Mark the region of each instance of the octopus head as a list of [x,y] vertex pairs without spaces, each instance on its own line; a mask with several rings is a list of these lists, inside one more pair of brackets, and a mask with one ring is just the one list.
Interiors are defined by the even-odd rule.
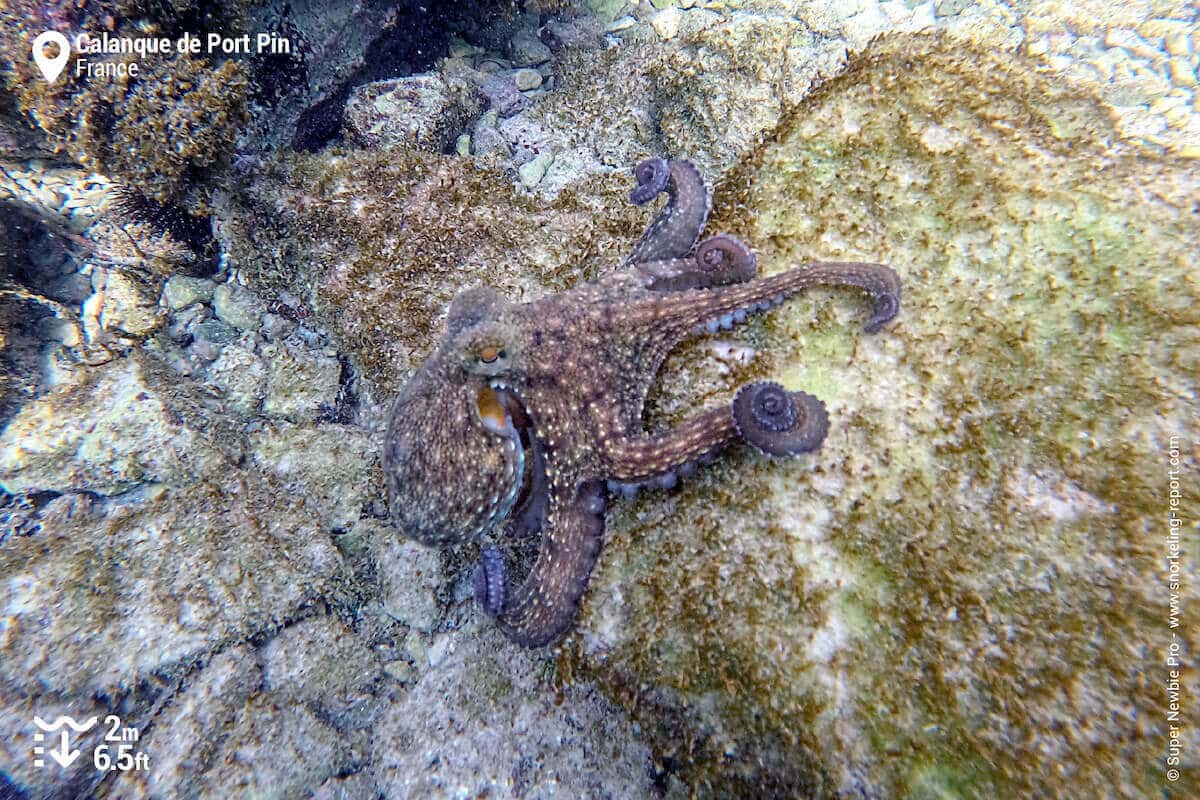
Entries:
[[[529,475],[522,434],[529,421],[515,394],[491,386],[486,370],[468,368],[463,343],[486,341],[473,336],[477,329],[489,327],[490,317],[504,302],[482,290],[474,290],[466,302],[455,301],[448,324],[447,338],[404,386],[391,412],[382,460],[393,518],[407,536],[433,546],[446,546],[477,538],[508,517]],[[477,355],[495,357],[480,364],[496,364],[509,355],[484,351]]]
[[502,319],[478,325],[462,333],[457,339],[455,348],[464,372],[493,380],[494,385],[521,380],[523,376],[523,356],[525,349],[518,330],[515,326]]

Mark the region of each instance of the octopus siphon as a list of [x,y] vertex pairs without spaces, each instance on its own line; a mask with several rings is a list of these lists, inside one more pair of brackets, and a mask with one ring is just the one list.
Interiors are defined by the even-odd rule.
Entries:
[[700,240],[710,209],[708,190],[698,169],[688,161],[654,158],[637,164],[631,202],[642,206],[664,193],[668,199],[619,269],[592,282],[527,303],[513,303],[487,287],[464,290],[450,304],[444,339],[401,390],[391,413],[382,457],[392,516],[404,534],[430,546],[449,547],[501,531],[514,536],[540,536],[537,558],[523,581],[509,581],[501,552],[485,545],[473,578],[476,600],[509,638],[526,647],[542,647],[564,636],[574,622],[603,543],[608,496],[632,497],[641,488],[670,489],[730,443],[742,441],[771,456],[794,456],[819,449],[830,423],[822,400],[763,380],[740,387],[730,403],[703,411],[664,433],[646,433],[641,419],[647,394],[668,351],[691,335],[730,328],[812,286],[851,286],[867,292],[873,305],[865,332],[876,332],[899,312],[900,280],[891,267],[866,263],[813,263],[758,279],[755,255],[741,240],[722,233]]

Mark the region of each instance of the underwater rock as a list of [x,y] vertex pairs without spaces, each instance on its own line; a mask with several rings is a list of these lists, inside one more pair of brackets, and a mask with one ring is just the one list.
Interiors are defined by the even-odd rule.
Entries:
[[222,414],[207,405],[200,393],[179,384],[177,377],[159,360],[137,353],[98,367],[73,373],[74,379],[24,406],[0,435],[0,485],[10,492],[92,492],[104,495],[118,494],[147,481],[181,486],[225,476],[241,454],[242,443]]
[[259,409],[266,394],[267,370],[262,360],[253,351],[234,344],[229,344],[221,349],[220,353],[208,368],[206,375],[209,382],[223,391],[226,403],[239,414],[246,416],[254,415]]
[[342,352],[352,354],[355,365],[386,397],[434,345],[451,298],[462,288],[487,283],[513,296],[570,286],[595,275],[599,265],[630,245],[644,226],[644,216],[626,200],[631,180],[623,176],[602,176],[576,184],[547,204],[522,195],[500,169],[471,159],[430,154],[395,146],[386,152],[358,151],[329,155],[295,156],[281,161],[240,195],[223,198],[217,211],[232,266],[260,285],[292,292],[314,308]]
[[262,315],[265,309],[261,301],[252,293],[246,289],[235,284],[226,283],[215,287],[213,294],[212,303],[215,314],[221,321],[241,331],[258,331],[262,323]]
[[536,69],[524,68],[516,70],[513,74],[513,79],[518,90],[525,91],[536,89],[542,85],[543,79],[541,74]]
[[650,24],[661,39],[668,40],[675,38],[679,32],[682,19],[682,14],[678,8],[672,5],[653,15],[650,20]]
[[539,96],[527,110],[500,122],[499,129],[507,138],[515,167],[549,152],[555,157],[546,174],[537,184],[539,196],[553,198],[564,188],[591,175],[630,168],[648,153],[664,152],[659,130],[654,75],[664,56],[648,44],[630,44],[610,49],[596,49],[585,43],[559,51],[554,64],[554,90]]
[[[1151,795],[1162,787],[1164,647],[1176,635],[1185,653],[1196,650],[1195,631],[1169,631],[1166,584],[1168,468],[1196,473],[1194,422],[1200,414],[1200,290],[1194,260],[1200,241],[1194,210],[1200,176],[1188,162],[1120,148],[1108,115],[1093,97],[1041,72],[1023,58],[938,39],[904,36],[881,41],[782,120],[770,137],[718,184],[711,224],[739,236],[758,251],[760,269],[769,274],[809,259],[882,261],[896,267],[906,286],[905,306],[887,337],[863,338],[856,329],[860,304],[838,294],[814,292],[747,333],[759,354],[744,372],[814,392],[828,403],[831,434],[818,454],[788,462],[735,451],[675,491],[612,504],[607,545],[584,606],[579,644],[568,660],[638,712],[661,758],[681,766],[680,777],[706,796],[956,796]],[[647,415],[667,425],[729,396],[732,381],[694,368],[695,347],[672,355]],[[1193,666],[1180,672],[1184,695],[1200,690]],[[1200,490],[1184,481],[1182,503],[1196,508]],[[1199,601],[1195,579],[1185,581],[1184,602]],[[1178,786],[1196,789],[1196,772],[1189,768]]]
[[305,704],[317,710],[323,718],[336,721],[339,728],[350,727],[361,728],[369,719],[361,707],[372,704],[371,688],[382,676],[382,669],[374,654],[354,632],[334,617],[318,616],[301,621],[284,629],[262,648],[263,688],[279,700]]
[[[239,335],[237,330],[221,321],[216,319],[207,319],[191,325],[189,331],[194,338],[195,342],[211,345],[215,348],[238,341]],[[201,306],[192,306],[191,308],[204,308]]]
[[[246,119],[248,79],[244,65],[232,60],[213,65],[207,59],[185,55],[157,56],[139,61],[141,72],[135,79],[127,76],[64,79],[50,85],[41,78],[28,55],[35,36],[47,29],[85,31],[113,30],[114,36],[144,36],[135,25],[120,17],[121,12],[137,15],[138,9],[114,7],[111,3],[94,3],[85,8],[73,3],[45,3],[34,0],[15,0],[0,9],[0,58],[13,66],[9,83],[20,111],[30,115],[46,135],[47,145],[92,169],[119,180],[158,200],[166,200],[185,191],[189,183],[231,151],[239,128]],[[185,14],[191,2],[156,4],[162,24]],[[138,60],[137,56],[117,55],[89,59],[109,66]],[[68,74],[74,73],[77,56],[66,67]],[[210,14],[233,10],[209,7]]]
[[[498,116],[507,118],[527,108],[530,101],[520,93],[518,84],[514,75],[506,73],[497,73],[488,76],[483,82],[480,89],[481,94],[488,100],[490,110],[495,112]],[[537,74],[535,70],[522,70],[518,72],[533,72]]]
[[431,632],[442,617],[442,611],[436,599],[435,590],[444,580],[439,553],[414,542],[400,539],[392,530],[385,526],[374,524],[371,536],[381,576],[383,610],[392,618],[419,631]]
[[381,40],[396,25],[399,3],[363,3],[356,0],[269,0],[254,3],[246,16],[246,31],[274,31],[288,36],[292,49],[290,56],[257,62],[254,76],[255,90],[261,102],[251,103],[251,117],[238,140],[238,152],[259,153],[290,145],[298,149],[317,150],[341,132],[343,107],[351,86],[373,79],[363,75],[374,65],[386,70],[392,63],[393,53],[379,51]]
[[377,792],[398,799],[449,795],[513,797],[652,797],[649,753],[624,714],[588,685],[564,686],[556,690],[539,680],[545,662],[537,656],[508,647],[497,630],[449,633],[439,665],[386,708],[374,729],[371,770]]
[[837,74],[844,67],[847,55],[846,41],[835,37],[816,39],[804,20],[788,16],[741,14],[728,18],[719,18],[695,30],[682,29],[662,58],[648,67],[654,83],[654,96],[660,110],[663,141],[667,152],[688,154],[706,174],[719,174],[750,151],[779,121],[786,109],[800,101],[820,78]]
[[267,393],[263,406],[264,413],[269,416],[283,417],[296,422],[313,421],[323,411],[331,411],[336,405],[340,386],[341,366],[337,358],[313,353],[305,349],[284,345],[270,344],[262,347],[262,354],[268,361]]
[[554,160],[554,153],[545,152],[518,167],[518,176],[523,186],[527,189],[534,189],[545,175]]
[[345,125],[348,136],[361,147],[384,148],[399,144],[435,152],[445,152],[480,109],[474,86],[462,78],[439,73],[417,75],[365,84],[354,89],[345,108]]
[[118,775],[113,797],[130,797],[201,796],[201,776],[219,751],[219,745],[236,713],[262,682],[262,670],[256,650],[246,644],[228,648],[214,655],[179,695],[174,698],[141,741],[142,749],[153,754],[152,769],[144,772],[129,772]]
[[[97,698],[125,697],[120,713],[129,723],[153,720],[152,771],[124,774],[113,796],[142,796],[144,791],[205,797],[227,796],[227,780],[261,781],[295,789],[295,781],[318,783],[349,768],[351,747],[346,732],[328,725],[362,726],[372,717],[360,682],[337,682],[320,655],[337,650],[327,643],[306,653],[312,670],[308,683],[264,696],[250,694],[261,683],[254,657],[226,646],[264,635],[300,616],[315,601],[332,599],[344,569],[328,524],[359,516],[361,501],[342,506],[335,499],[371,492],[373,459],[353,445],[355,432],[316,430],[300,438],[326,447],[325,461],[310,452],[297,467],[286,462],[304,449],[264,431],[248,446],[224,407],[152,357],[136,351],[118,361],[66,374],[71,380],[27,403],[0,438],[0,477],[5,489],[37,498],[30,524],[0,539],[0,582],[7,600],[0,610],[0,720],[24,713],[17,698],[38,697],[34,711],[85,715]],[[92,765],[60,773],[31,769],[25,734],[19,756],[0,748],[0,767],[37,797],[80,792],[63,786],[88,778]],[[244,735],[305,751],[286,778],[257,767],[233,777],[227,769]],[[317,698],[329,716],[319,721],[307,711],[283,711],[298,691]],[[32,716],[26,715],[8,730],[25,731]],[[185,682],[188,688],[179,698],[169,696]],[[255,460],[241,467],[246,450]]]
[[63,495],[43,511],[38,535],[9,539],[0,550],[0,571],[10,599],[3,622],[0,686],[7,692],[51,691],[62,695],[83,696],[133,684],[139,675],[166,674],[229,643],[270,627],[321,595],[340,562],[327,533],[320,528],[305,499],[274,492],[270,484],[252,472],[227,471],[225,480],[184,487],[151,486],[113,501],[91,501],[87,495]]
[[215,287],[212,281],[207,279],[178,275],[170,278],[164,285],[160,303],[173,311],[177,311],[197,303],[207,303],[212,301]]
[[310,498],[319,509],[322,522],[328,529],[346,531],[358,522],[365,506],[382,493],[382,479],[377,465],[379,444],[369,431],[356,426],[332,424],[299,425],[283,421],[273,421],[250,436],[251,456],[256,464],[286,487],[292,493]]
[[552,55],[550,48],[539,39],[536,31],[531,27],[522,27],[513,36],[509,44],[509,54],[515,66],[535,66],[551,59]]
[[[332,777],[352,771],[367,748],[362,735],[348,734],[321,717],[307,706],[269,692],[255,692],[237,707],[231,718],[218,725],[206,741],[169,743],[177,747],[191,743],[193,751],[187,754],[188,762],[173,775],[179,782],[161,781],[162,793],[154,796],[176,797],[184,796],[207,800],[232,797],[252,797],[273,800],[307,796],[310,790]],[[147,780],[137,773],[123,773],[114,796],[144,796],[138,789]]]
[[[93,284],[97,288],[84,303],[83,316],[86,324],[93,321],[102,330],[119,336],[140,339],[146,337],[165,323],[165,315],[159,307],[155,290],[127,273],[113,269],[93,272]],[[95,339],[96,331],[88,331]]]

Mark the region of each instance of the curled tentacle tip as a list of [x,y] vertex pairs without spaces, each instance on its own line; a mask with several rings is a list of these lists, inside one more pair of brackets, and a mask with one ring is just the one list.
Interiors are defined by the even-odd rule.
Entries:
[[639,162],[634,168],[633,173],[638,185],[630,194],[630,201],[637,205],[643,205],[667,189],[670,173],[670,167],[668,161],[663,158],[650,158]]
[[789,392],[777,383],[760,381],[748,385],[739,390],[732,404],[732,413],[736,430],[742,439],[768,455],[785,456],[814,451],[821,445],[828,431],[829,420],[823,401],[805,392]]
[[900,297],[898,291],[879,294],[874,299],[874,306],[872,316],[864,327],[864,331],[868,333],[875,333],[898,315],[900,304]]
[[723,283],[743,282],[753,279],[757,272],[757,258],[753,251],[737,237],[722,233],[706,238],[697,245],[695,255],[697,262],[707,270],[721,273]]
[[486,547],[481,551],[480,559],[473,576],[473,588],[476,601],[487,614],[494,617],[498,616],[504,608],[505,600],[505,587],[503,558],[495,547]]

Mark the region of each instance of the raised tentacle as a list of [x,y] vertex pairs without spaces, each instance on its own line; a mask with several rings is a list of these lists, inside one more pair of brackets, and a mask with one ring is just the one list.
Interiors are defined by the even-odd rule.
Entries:
[[633,266],[647,277],[646,288],[673,291],[721,286],[752,280],[758,270],[755,254],[740,240],[728,234],[718,234],[701,241],[690,258],[637,263]]
[[740,437],[763,452],[774,456],[786,456],[815,451],[820,447],[829,430],[829,419],[823,401],[805,392],[789,392],[776,382],[759,381],[746,385],[738,391],[731,406],[731,419]]
[[707,190],[699,170],[689,161],[655,158],[642,161],[633,169],[638,185],[629,196],[631,201],[639,205],[648,202],[662,192],[667,192],[668,202],[648,227],[626,260],[627,264],[682,258],[690,252],[703,230],[710,208]]
[[[604,528],[604,493],[602,483],[592,480],[567,488],[552,488],[547,519],[536,561],[528,577],[509,594],[496,618],[497,624],[509,638],[526,647],[540,647],[552,642],[565,633],[577,615],[580,603],[601,548]],[[487,575],[486,586],[492,586],[491,576]],[[491,602],[493,595],[487,594],[485,599]]]

